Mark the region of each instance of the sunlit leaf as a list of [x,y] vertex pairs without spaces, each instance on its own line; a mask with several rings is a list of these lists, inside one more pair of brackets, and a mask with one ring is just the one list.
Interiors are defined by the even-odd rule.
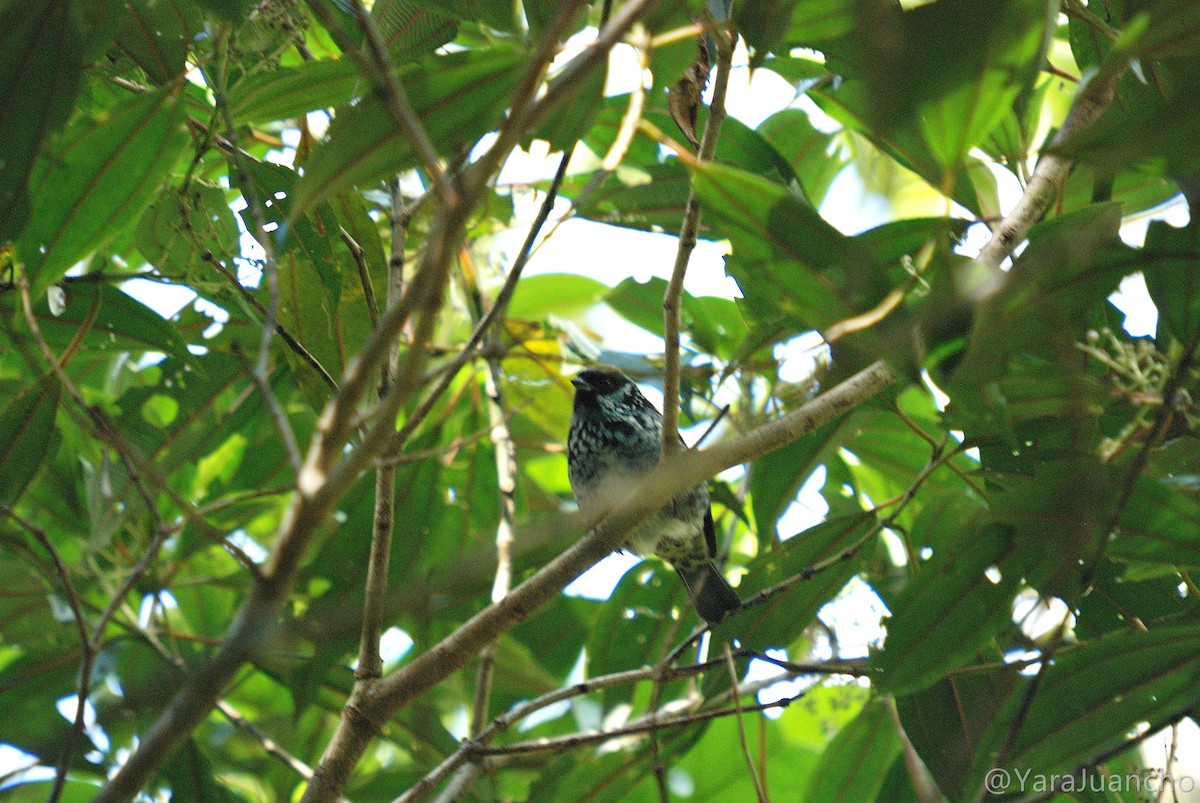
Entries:
[[18,250],[38,290],[57,280],[69,267],[132,226],[158,186],[166,179],[188,140],[183,129],[178,93],[170,89],[135,96],[117,108],[109,119],[97,122],[84,121],[69,129],[35,165],[30,180],[31,217]]
[[[501,110],[515,81],[518,56],[500,49],[487,53],[462,52],[440,57],[401,78],[412,104],[431,141],[444,154],[466,145],[499,123]],[[328,141],[315,151],[305,174],[297,186],[293,215],[303,214],[320,201],[349,186],[372,182],[414,165],[416,153],[383,102],[373,96],[343,111],[331,127]]]

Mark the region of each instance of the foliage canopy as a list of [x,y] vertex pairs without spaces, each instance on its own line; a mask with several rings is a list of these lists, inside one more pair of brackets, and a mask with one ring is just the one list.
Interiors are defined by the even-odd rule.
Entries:
[[[208,799],[413,799],[449,782],[476,800],[975,799],[1020,790],[986,788],[989,769],[1065,774],[1140,771],[1137,742],[1200,705],[1200,466],[1199,462],[1200,227],[1151,222],[1142,245],[1121,241],[1122,224],[1197,191],[1200,162],[1200,6],[1189,0],[936,0],[748,0],[730,3],[359,0],[5,0],[0,3],[0,713],[0,740],[48,770],[6,790],[15,799],[129,799],[139,791]],[[680,400],[682,426],[718,424],[704,448],[686,453],[585,539],[588,523],[571,518],[564,454],[572,369],[594,359],[616,364]],[[674,576],[653,559],[629,570],[606,601],[558,593],[672,491],[736,465],[711,483],[725,567],[748,606],[690,647],[695,619]],[[494,243],[557,193],[557,212],[629,230],[680,232],[679,281],[696,238],[725,243],[740,299],[695,295],[615,261],[604,283],[567,271],[527,277]],[[751,66],[792,84],[796,99],[752,126],[724,114],[733,41],[744,44]],[[856,593],[887,606],[886,639],[866,656],[842,656],[822,607]],[[830,186],[850,173],[887,212],[884,224],[849,235],[827,222]],[[542,141],[565,155],[559,177],[525,185],[497,181],[509,153]],[[1131,337],[1108,296],[1139,273],[1159,314],[1155,337]],[[663,341],[657,354],[618,353],[593,324],[601,307]],[[797,534],[779,528],[801,486],[823,475],[826,521]],[[606,97],[606,62],[615,45],[636,56],[645,85]],[[136,278],[194,298],[168,320],[127,291]],[[783,347],[817,331],[830,349],[798,380]],[[1036,630],[1024,619],[1039,600],[1052,621]]]

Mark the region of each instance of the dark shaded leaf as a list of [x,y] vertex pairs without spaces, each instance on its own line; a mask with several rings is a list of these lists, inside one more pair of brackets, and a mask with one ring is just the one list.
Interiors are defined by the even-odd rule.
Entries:
[[[1060,650],[1051,666],[1047,669],[1003,765],[1018,771],[1028,769],[1036,773],[1068,772],[1090,764],[1138,738],[1138,723],[1148,722],[1152,731],[1174,721],[1200,702],[1200,634],[1190,625],[1157,627],[1147,633],[1131,630],[1070,649]],[[1025,682],[1014,688],[1003,714],[995,719],[977,750],[967,790],[976,789],[994,760],[996,750],[1007,739],[1011,715],[1027,694]]]
[[57,380],[51,376],[43,379],[0,409],[0,502],[11,507],[36,474],[46,456],[56,444],[55,421],[60,392]]
[[962,800],[976,747],[1019,679],[1016,669],[999,668],[988,671],[964,673],[947,678],[922,691],[896,698],[897,708],[905,733],[932,774],[942,792],[952,800]]
[[184,73],[184,65],[193,36],[203,26],[201,16],[196,6],[186,0],[135,0],[125,4],[125,12],[115,36],[116,45],[132,59],[156,86],[165,86]]
[[0,217],[0,239],[10,239],[18,234],[30,211],[26,182],[45,138],[67,120],[81,82],[81,41],[67,4],[52,0],[36,0],[32,2],[8,3],[0,14],[0,138],[4,154],[0,162],[0,209],[6,210]]
[[59,279],[69,267],[133,226],[161,183],[165,180],[188,142],[182,123],[182,112],[177,91],[146,92],[123,103],[100,126],[85,120],[69,129],[36,164],[30,178],[31,217],[18,249],[28,272],[34,278],[35,294]]
[[1125,507],[1122,511],[1117,533],[1108,547],[1108,554],[1115,559],[1131,562],[1151,562],[1191,569],[1200,568],[1200,506],[1187,491],[1147,476],[1140,476],[1137,481]]
[[805,797],[807,801],[861,801],[874,800],[901,749],[900,740],[888,709],[888,703],[882,698],[876,697],[868,702],[856,718],[842,728],[823,753],[820,761],[814,770]]
[[1200,224],[1195,223],[1183,228],[1174,228],[1162,221],[1151,222],[1140,258],[1148,290],[1160,314],[1159,331],[1169,333],[1184,345],[1194,343],[1200,331],[1200,277],[1196,268],[1200,263]]
[[978,521],[974,529],[962,533],[950,547],[934,553],[895,601],[883,650],[872,655],[872,666],[879,672],[872,682],[880,690],[899,695],[920,691],[938,681],[948,670],[963,665],[1003,626],[1011,621],[1010,602],[1021,581],[1020,561],[1016,559],[1017,542],[1012,529],[1000,526],[979,526]]

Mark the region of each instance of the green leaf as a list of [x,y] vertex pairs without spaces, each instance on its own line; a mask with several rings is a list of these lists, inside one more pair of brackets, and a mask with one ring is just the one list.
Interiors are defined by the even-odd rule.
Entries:
[[183,74],[185,62],[193,37],[204,23],[196,6],[186,0],[136,0],[125,4],[125,12],[115,36],[116,43],[146,74],[156,86],[165,86]]
[[1011,621],[1010,602],[1022,579],[1020,564],[1013,560],[1018,546],[1011,527],[977,525],[975,529],[964,533],[946,549],[934,553],[895,601],[883,650],[872,655],[872,664],[878,674],[872,683],[879,691],[899,695],[915,692],[928,687],[973,656],[1000,628]]
[[1200,224],[1194,223],[1183,228],[1174,228],[1161,220],[1150,223],[1141,257],[1147,287],[1160,315],[1159,330],[1168,332],[1183,344],[1193,344],[1200,333],[1200,279],[1195,268],[1200,259]]
[[813,82],[827,78],[830,74],[828,68],[821,62],[811,59],[800,57],[776,56],[761,63],[760,67],[770,70],[774,72],[790,82],[799,89]]
[[[1149,723],[1151,732],[1176,720],[1200,702],[1200,634],[1193,624],[1159,626],[1145,633],[1131,630],[1057,653],[1053,664],[1042,674],[1040,685],[1005,758],[1005,767],[1037,773],[1069,772],[1092,763],[1139,739],[1139,723]],[[992,767],[996,750],[1007,740],[1013,712],[1026,698],[1027,682],[1013,690],[1004,714],[997,717],[977,752],[968,791],[979,787],[985,772]]]
[[884,699],[876,697],[867,703],[856,718],[842,728],[826,749],[814,771],[804,799],[815,802],[862,801],[875,800],[894,761],[901,751],[900,740]]
[[704,164],[695,168],[695,188],[709,223],[733,242],[734,257],[726,264],[758,318],[769,319],[780,314],[794,321],[795,327],[821,329],[876,306],[891,288],[867,249],[830,226],[812,208],[782,186],[737,169],[717,164]]
[[[729,299],[708,296],[698,297],[684,291],[681,305],[681,326],[698,348],[726,360],[731,358],[748,331],[735,302]],[[652,277],[648,282],[640,282],[634,279],[626,279],[604,296],[605,303],[627,320],[661,337],[664,326],[662,303],[667,287],[666,280]]]
[[[192,360],[186,343],[174,327],[157,313],[118,288],[106,283],[68,280],[64,284],[66,305],[59,315],[52,314],[45,297],[35,304],[33,310],[44,336],[53,345],[65,347],[84,331],[82,346],[86,351],[105,352],[130,351],[140,353],[157,351],[172,355],[186,361]],[[0,311],[8,307],[7,299],[0,299]]]
[[[796,579],[791,585],[762,604],[744,609],[732,615],[714,630],[714,644],[737,638],[742,647],[757,650],[784,647],[800,636],[809,625],[822,605],[834,597],[858,570],[857,555],[861,546],[876,533],[876,517],[867,511],[827,520],[783,542],[778,546],[758,556],[748,564],[746,574],[736,590],[743,600],[760,591],[790,578]],[[714,689],[707,684],[715,677],[717,687],[728,688],[729,679],[725,673],[706,677],[706,693]]]
[[1200,509],[1188,491],[1144,475],[1138,478],[1127,503],[1122,511],[1118,531],[1108,547],[1108,554],[1115,559],[1132,562],[1155,562],[1165,565],[1193,569],[1200,568]]
[[[832,182],[850,160],[845,148],[834,146],[835,136],[817,130],[811,123],[807,114],[800,109],[784,109],[768,117],[756,130],[791,166],[804,191],[804,195],[813,206],[819,208]],[[781,60],[773,59],[767,66]]]
[[[962,800],[975,751],[989,726],[1005,703],[1019,678],[1015,669],[1002,668],[984,671],[964,673],[947,678],[920,692],[895,698],[897,709],[906,735],[933,776],[941,791],[952,800]],[[988,658],[996,663],[1000,656],[989,654]]]
[[750,489],[755,524],[761,550],[778,536],[777,521],[793,500],[802,485],[822,461],[839,446],[845,437],[853,416],[844,416],[775,451],[767,454],[755,461],[750,472]]
[[[670,761],[671,773],[684,774],[693,783],[693,793],[683,799],[713,803],[757,800],[755,783],[743,758],[738,760],[741,752],[738,719],[734,715],[716,720],[708,725],[699,741],[685,755]],[[761,771],[765,795],[771,801],[799,801],[818,759],[811,748],[787,738],[762,712],[742,714],[743,725],[756,759],[755,772]],[[649,773],[637,791],[647,794],[625,796],[622,800],[660,800],[653,774]],[[807,704],[806,699],[784,710],[784,715]]]
[[1122,276],[1131,269],[1134,253],[1116,237],[1121,217],[1119,204],[1098,204],[1042,224],[1031,233],[1029,245],[1017,260],[1001,292],[990,294],[975,310],[974,323],[966,351],[954,377],[955,387],[980,388],[987,382],[1003,375],[1013,355],[1027,353],[1053,359],[1074,348],[1070,344],[1081,339],[1087,313],[1116,290]]
[[[785,185],[796,179],[790,163],[758,132],[733,117],[728,117],[723,123],[716,151],[716,160],[780,182]],[[582,140],[594,153],[605,154],[616,139],[629,104],[629,95],[607,97],[594,124]],[[660,160],[657,144],[648,138],[639,137],[634,139],[625,155],[622,167],[637,167],[639,171],[652,172],[657,167],[668,168]],[[674,130],[677,124],[666,110],[651,107],[645,111],[644,117],[664,131]],[[698,112],[697,131],[701,131],[707,122],[708,109],[703,105]],[[669,230],[678,230],[679,222],[677,217],[669,226]],[[629,181],[634,185],[644,183],[644,178],[638,175],[639,181]]]
[[971,0],[944,0],[938,3],[919,7],[904,15],[916,58],[910,65],[919,98],[916,109],[922,135],[943,168],[951,170],[1009,114],[1013,103],[1037,73],[1044,32],[1044,4],[1038,0],[1019,0],[1010,3],[981,6]]
[[[686,606],[687,596],[677,575],[663,564],[649,561],[634,566],[624,575],[603,607],[587,641],[588,677],[594,677],[657,661],[669,646],[664,647],[663,640],[676,631],[670,612],[673,606]],[[621,685],[604,690],[602,697],[604,709],[611,710],[615,705],[631,700],[634,690],[631,686]]]
[[350,59],[313,61],[290,67],[280,67],[270,71],[257,71],[249,73],[229,89],[229,108],[235,120],[247,123],[258,123],[296,118],[310,111],[337,106],[368,90],[368,86]]
[[507,311],[508,318],[540,320],[550,313],[568,317],[582,313],[601,301],[609,290],[608,286],[596,280],[574,274],[554,273],[523,278],[518,284]]
[[549,141],[551,151],[567,151],[590,130],[596,118],[605,107],[604,90],[607,78],[607,63],[603,68],[592,70],[570,91],[564,94],[562,99],[536,128],[532,136]]
[[35,295],[60,278],[71,266],[132,227],[187,145],[178,92],[166,90],[143,93],[123,103],[104,122],[81,121],[68,130],[35,165],[30,180],[31,218],[17,249],[34,283]]
[[11,507],[36,474],[43,461],[56,443],[55,422],[59,396],[59,383],[52,377],[47,377],[10,401],[0,412],[0,502]]
[[371,15],[394,63],[403,63],[414,60],[432,52],[438,47],[452,40],[459,29],[455,19],[449,15],[411,0],[380,0],[371,7]]
[[54,0],[33,0],[33,2],[9,3],[0,15],[0,109],[0,139],[5,154],[0,161],[0,209],[6,210],[0,217],[0,240],[12,239],[19,233],[30,211],[27,180],[45,138],[65,122],[69,115],[81,82],[81,42],[68,5]]
[[[644,171],[626,167],[608,176],[594,191],[586,195],[582,194],[583,185],[567,187],[564,194],[577,198],[577,214],[598,222],[644,231],[677,233],[685,209],[690,186],[690,178],[686,170],[675,159],[663,164],[647,166]],[[702,222],[697,237],[710,238],[714,235]]]
[[134,242],[143,257],[163,274],[180,280],[191,278],[202,264],[211,260],[227,260],[240,255],[239,232],[234,214],[230,209],[225,190],[201,181],[192,181],[184,195],[172,187],[165,189],[143,214],[134,233]]
[[[71,724],[55,712],[55,701],[61,697],[75,692],[79,653],[79,644],[75,633],[76,642],[44,640],[30,643],[24,653],[0,670],[0,704],[7,713],[0,720],[0,739],[5,743],[19,745],[23,750],[41,758],[46,765],[54,765],[61,753],[61,746]],[[74,623],[60,623],[52,635],[63,637],[74,628]],[[90,743],[85,739],[77,747]]]
[[[495,49],[487,51],[465,51],[431,59],[403,73],[402,80],[416,114],[440,154],[448,154],[470,144],[500,121],[500,115],[523,59],[511,50]],[[295,193],[293,217],[306,213],[317,203],[352,185],[372,183],[416,164],[416,153],[382,102],[372,96],[342,111],[331,126],[328,140],[315,150]]]
[[224,19],[236,23],[242,21],[253,5],[253,0],[196,0],[199,4],[206,7]]
[[903,127],[884,129],[875,127],[869,119],[872,98],[868,95],[868,87],[861,80],[846,80],[833,87],[816,87],[808,93],[818,107],[848,129],[864,136],[881,151],[922,178],[933,187],[977,214],[983,214],[983,203],[964,170],[946,171],[929,145],[918,133]]

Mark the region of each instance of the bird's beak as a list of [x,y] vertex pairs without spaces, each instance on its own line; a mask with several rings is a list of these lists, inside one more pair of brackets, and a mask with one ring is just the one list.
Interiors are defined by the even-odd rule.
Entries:
[[587,381],[582,376],[578,375],[571,379],[571,384],[579,391],[585,391],[591,389]]

